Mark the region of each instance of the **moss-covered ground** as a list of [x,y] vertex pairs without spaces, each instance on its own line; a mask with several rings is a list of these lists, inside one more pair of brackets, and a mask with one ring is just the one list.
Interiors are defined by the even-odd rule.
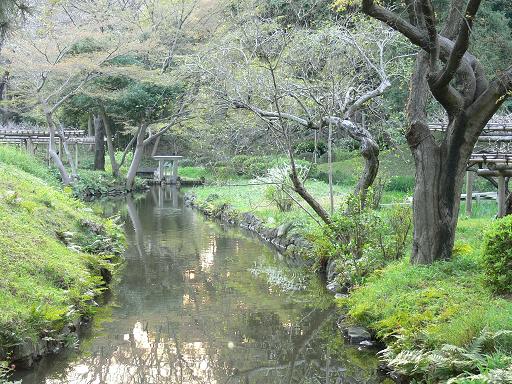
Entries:
[[99,218],[83,203],[73,198],[70,190],[60,188],[58,182],[42,163],[20,151],[0,146],[0,354],[5,356],[14,345],[28,339],[55,334],[67,323],[81,316],[90,314],[93,309],[93,298],[98,294],[105,282],[102,277],[102,270],[112,269],[122,250],[123,236],[115,221]]

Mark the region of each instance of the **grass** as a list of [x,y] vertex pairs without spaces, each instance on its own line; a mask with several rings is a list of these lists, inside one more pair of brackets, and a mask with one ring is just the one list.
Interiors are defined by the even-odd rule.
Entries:
[[[484,283],[481,261],[483,235],[490,222],[489,218],[462,218],[459,222],[453,259],[445,262],[438,262],[430,266],[411,266],[407,259],[393,263],[372,275],[364,285],[356,288],[345,303],[348,307],[350,316],[356,321],[376,330],[381,337],[389,342],[393,342],[398,335],[402,348],[424,347],[437,348],[446,343],[459,346],[466,346],[484,330],[493,331],[507,329],[512,331],[512,301],[495,295]],[[512,353],[512,339],[509,339],[506,346],[507,352]]]
[[114,222],[96,217],[83,203],[71,197],[71,191],[63,191],[54,186],[54,180],[36,160],[24,153],[1,147],[0,152],[0,221],[2,229],[0,233],[0,356],[4,356],[16,344],[28,338],[37,339],[44,332],[52,336],[66,323],[92,310],[91,301],[102,283],[100,268],[109,268],[107,260],[114,256],[108,254],[100,255],[85,252],[94,252],[89,245],[99,238],[105,243],[114,239],[122,241],[122,237]]
[[[405,146],[401,146],[396,149],[384,151],[379,156],[380,163],[379,170],[379,177],[386,179],[398,177],[407,182],[408,187],[414,186],[414,164],[409,150]],[[333,181],[338,184],[351,186],[356,183],[364,166],[364,161],[357,151],[352,151],[353,156],[343,160],[333,162]],[[324,181],[327,181],[328,163],[317,164],[317,173],[316,177]]]
[[209,175],[209,171],[204,167],[184,166],[178,168],[178,172],[179,176],[183,179],[186,179],[197,180],[203,177],[205,178]]
[[[224,185],[209,185],[201,187],[192,188],[191,190],[196,196],[199,202],[203,202],[207,200],[214,206],[220,206],[224,204],[228,204],[235,210],[239,212],[250,212],[268,224],[269,227],[275,227],[284,223],[292,222],[303,231],[305,231],[312,226],[317,226],[315,222],[305,211],[295,204],[289,212],[280,212],[274,204],[268,200],[265,196],[266,185],[249,185],[255,181],[244,179],[236,179],[228,182]],[[329,206],[329,198],[328,185],[319,181],[307,181],[306,186],[311,194],[316,197],[327,210]],[[350,190],[348,187],[334,185],[335,207],[340,205],[343,198]],[[300,203],[310,211],[312,210],[303,203]]]

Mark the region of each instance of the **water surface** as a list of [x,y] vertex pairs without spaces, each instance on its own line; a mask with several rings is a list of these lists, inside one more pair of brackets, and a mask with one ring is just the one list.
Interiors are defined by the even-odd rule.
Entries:
[[20,372],[24,384],[57,383],[89,384],[227,383],[322,383],[329,384],[382,382],[376,371],[377,363],[374,351],[367,351],[345,345],[339,336],[331,297],[320,289],[321,285],[302,292],[283,291],[255,272],[259,270],[271,275],[274,282],[286,281],[286,286],[301,286],[301,280],[282,272],[275,252],[245,231],[206,220],[198,213],[183,206],[181,195],[169,187],[155,187],[144,196],[101,203],[107,214],[119,213],[126,221],[126,231],[129,245],[119,283],[114,286],[108,304],[101,308],[92,325],[85,333],[76,349],[41,361],[31,372]]

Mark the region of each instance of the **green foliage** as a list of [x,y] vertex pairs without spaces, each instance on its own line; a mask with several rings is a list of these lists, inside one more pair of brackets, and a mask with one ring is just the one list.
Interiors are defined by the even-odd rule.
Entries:
[[512,336],[512,331],[503,331],[493,332],[484,331],[466,347],[447,344],[442,345],[439,349],[429,350],[414,349],[402,351],[397,353],[391,347],[381,352],[382,357],[394,370],[418,382],[426,383],[445,382],[449,384],[458,384],[474,382],[487,382],[482,379],[487,376],[496,378],[491,383],[509,383],[512,378],[512,357],[499,352],[499,338]]
[[[280,212],[286,212],[290,211],[294,202],[293,194],[295,194],[290,176],[291,170],[291,166],[286,164],[282,164],[267,170],[265,176],[255,179],[260,183],[266,186],[265,189],[265,196],[267,200],[276,205]],[[296,165],[296,172],[299,179],[303,184],[307,176],[308,170],[305,166]]]
[[508,216],[498,220],[487,233],[485,239],[485,243],[483,253],[483,262],[485,273],[487,283],[496,291],[502,293],[512,293],[512,216]]
[[[302,153],[314,153],[315,151],[315,141],[313,140],[307,140],[299,143],[295,146],[295,152],[299,154]],[[327,151],[327,145],[324,141],[319,141],[316,145],[316,151],[318,156],[320,156],[326,153]]]
[[11,146],[5,145],[0,145],[0,163],[12,165],[27,173],[43,180],[47,183],[53,186],[59,186],[58,178],[54,176],[49,167],[48,167],[31,155],[24,151],[19,150]]
[[184,166],[180,166],[178,169],[179,176],[183,179],[188,179],[197,180],[202,178],[206,178],[209,174],[209,170],[208,169],[204,167]]
[[276,18],[283,26],[298,25],[305,25],[320,24],[328,20],[335,15],[331,7],[332,1],[330,0],[323,0],[319,1],[311,0],[266,0],[260,3],[260,12],[262,17],[267,18]]
[[394,191],[408,193],[412,193],[414,189],[415,183],[415,177],[407,175],[404,176],[400,175],[390,177],[385,186],[385,191]]
[[408,206],[398,206],[391,209],[384,214],[371,208],[366,202],[373,197],[371,190],[364,200],[360,195],[349,195],[346,199],[344,206],[332,217],[332,224],[324,226],[320,232],[312,236],[316,258],[320,260],[324,258],[335,259],[337,279],[342,285],[351,286],[362,283],[367,275],[389,262],[403,257],[408,240],[411,227],[411,220],[412,214]]
[[21,384],[21,381],[19,381],[13,382],[9,380],[9,376],[10,376],[13,370],[13,369],[9,364],[9,362],[5,361],[0,361],[0,384]]
[[[103,196],[107,195],[110,191],[117,190],[124,191],[124,179],[113,177],[111,173],[102,171],[95,170],[81,169],[79,172],[79,178],[72,186],[74,196],[77,197]],[[138,184],[139,188],[141,180],[138,180]],[[109,162],[105,163],[109,165]]]
[[[265,175],[268,170],[288,162],[286,158],[274,156],[260,156],[240,155],[236,155],[230,160],[229,165],[234,175],[249,177],[260,177]],[[310,167],[312,163],[302,160],[297,160],[296,163],[301,166],[305,166]]]
[[[67,191],[63,191],[49,184],[44,180],[23,171],[15,165],[0,162],[0,221],[4,229],[0,235],[0,327],[0,348],[8,349],[28,337],[37,338],[43,329],[51,336],[55,336],[66,323],[81,315],[90,314],[94,309],[92,299],[102,290],[107,270],[111,271],[113,265],[108,263],[118,260],[124,241],[119,227],[113,222],[103,220],[96,216],[82,203],[72,198]],[[36,160],[32,159],[33,164],[25,164],[24,168],[32,171],[38,169]]]
[[143,57],[136,56],[136,55],[129,54],[126,54],[122,55],[118,55],[115,57],[107,61],[106,65],[121,66],[119,67],[126,66],[133,66],[146,67],[147,62],[145,61]]
[[[421,348],[428,350],[439,348],[444,344],[451,344],[461,347],[466,346],[485,329],[491,332],[503,330],[512,330],[512,302],[494,296],[484,283],[479,250],[483,240],[482,228],[485,224],[485,219],[460,220],[457,231],[455,256],[452,261],[439,262],[429,266],[413,266],[406,260],[396,261],[373,273],[362,286],[355,288],[347,302],[350,316],[357,321],[375,330],[379,336],[400,351]],[[502,342],[502,347],[508,351],[512,351],[512,337]]]
[[121,91],[116,99],[112,108],[113,113],[119,116],[123,116],[138,125],[142,120],[150,121],[162,118],[171,113],[174,103],[178,97],[183,92],[183,88],[178,85],[173,85],[169,86],[146,82],[137,82],[129,85]]
[[90,37],[88,37],[74,43],[69,49],[67,53],[71,55],[78,55],[88,53],[92,53],[100,51],[103,49],[101,43],[97,41]]

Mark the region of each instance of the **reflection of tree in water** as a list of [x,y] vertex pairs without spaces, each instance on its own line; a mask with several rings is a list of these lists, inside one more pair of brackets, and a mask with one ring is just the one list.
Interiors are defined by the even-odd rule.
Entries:
[[123,336],[123,342],[115,345],[101,347],[88,358],[73,366],[65,375],[50,382],[83,383],[124,383],[128,384],[171,383],[182,384],[227,383],[376,383],[376,376],[364,376],[365,371],[351,366],[349,362],[328,357],[325,338],[334,337],[333,314],[330,310],[306,313],[299,321],[283,324],[276,315],[246,312],[242,317],[246,320],[238,324],[237,339],[232,344],[221,338],[216,337],[216,324],[210,324],[212,332],[204,335],[205,329],[191,328],[184,324],[167,323],[151,331],[146,324],[136,323],[131,333]]
[[84,383],[133,384],[172,383],[181,384],[316,383],[377,383],[373,370],[352,363],[346,348],[340,348],[345,355],[338,358],[330,357],[329,340],[340,338],[335,334],[334,316],[330,310],[317,310],[291,301],[288,295],[269,294],[269,288],[262,280],[254,279],[248,271],[262,254],[262,246],[258,243],[219,230],[190,212],[186,214],[178,212],[174,206],[169,209],[161,195],[151,193],[144,199],[136,202],[128,198],[126,204],[128,217],[127,232],[131,246],[127,254],[127,264],[116,295],[119,308],[110,324],[105,325],[105,337],[98,335],[86,355],[82,355],[63,372],[52,376],[46,383]]

